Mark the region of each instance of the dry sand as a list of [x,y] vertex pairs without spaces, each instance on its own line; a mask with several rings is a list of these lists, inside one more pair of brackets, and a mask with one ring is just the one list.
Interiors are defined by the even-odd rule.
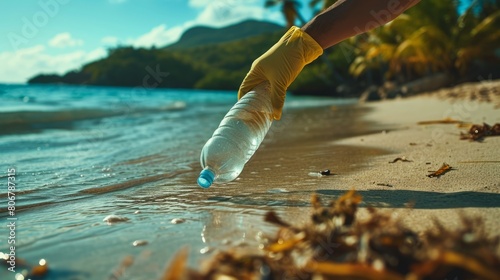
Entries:
[[[392,208],[394,214],[418,231],[432,226],[432,221],[435,217],[451,228],[460,224],[459,214],[483,217],[488,233],[495,235],[500,234],[500,137],[486,137],[482,143],[459,140],[459,133],[467,130],[454,124],[418,125],[419,121],[440,120],[450,118],[477,124],[488,123],[492,125],[500,122],[500,80],[459,86],[413,97],[365,104],[374,109],[365,118],[386,125],[389,130],[366,136],[350,138],[332,142],[331,145],[354,145],[358,147],[389,150],[389,154],[376,156],[370,159],[367,167],[357,172],[338,178],[338,184],[350,186],[360,191],[371,204]],[[438,178],[430,178],[426,176],[430,171],[438,169],[445,162],[455,169]],[[415,205],[413,210],[401,208],[409,200]],[[412,162],[402,162],[388,163],[399,157],[408,159]]]

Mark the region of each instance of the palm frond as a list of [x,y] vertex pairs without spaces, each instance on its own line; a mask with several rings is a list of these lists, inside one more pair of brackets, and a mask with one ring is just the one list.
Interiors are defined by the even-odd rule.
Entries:
[[277,0],[266,0],[264,4],[265,9],[266,8],[269,8],[277,5],[280,4],[281,1]]
[[500,29],[500,10],[483,19],[473,30],[472,28],[471,35],[472,37],[477,38],[482,36],[486,36],[492,32],[493,32]]

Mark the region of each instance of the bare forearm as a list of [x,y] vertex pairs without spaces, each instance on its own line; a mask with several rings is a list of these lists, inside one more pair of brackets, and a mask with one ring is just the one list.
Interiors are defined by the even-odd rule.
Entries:
[[321,47],[325,49],[342,41],[352,36],[371,30],[392,20],[421,0],[340,0],[318,15],[305,25],[302,29],[318,42]]

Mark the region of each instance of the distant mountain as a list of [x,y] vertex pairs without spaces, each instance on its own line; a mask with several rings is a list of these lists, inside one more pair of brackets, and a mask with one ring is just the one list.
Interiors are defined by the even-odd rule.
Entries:
[[[115,86],[149,88],[180,88],[223,89],[234,90],[238,87],[248,71],[253,61],[272,46],[285,32],[284,28],[274,24],[252,21],[223,28],[221,33],[212,28],[193,28],[195,32],[189,31],[193,36],[189,35],[183,36],[184,40],[180,40],[176,47],[156,48],[136,48],[132,46],[122,46],[108,50],[108,56],[104,58],[85,64],[80,68],[61,75],[52,73],[41,73],[29,79],[28,84],[79,84],[105,86]],[[262,31],[257,35],[249,35],[259,29]],[[195,30],[205,30],[202,34]],[[202,36],[209,35],[210,40]],[[241,28],[241,32],[237,31]]]
[[280,30],[284,30],[284,27],[274,23],[254,20],[247,20],[227,27],[217,28],[202,26],[194,27],[185,31],[179,40],[179,41],[173,44],[166,46],[165,49],[175,49],[188,48],[210,44],[229,42],[267,33],[272,33]]

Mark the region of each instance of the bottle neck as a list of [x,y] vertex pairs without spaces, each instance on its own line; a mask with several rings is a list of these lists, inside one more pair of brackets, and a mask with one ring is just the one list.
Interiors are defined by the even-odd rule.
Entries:
[[197,181],[199,186],[203,188],[209,188],[212,184],[215,179],[216,175],[215,174],[211,169],[207,168],[206,168],[201,171]]

